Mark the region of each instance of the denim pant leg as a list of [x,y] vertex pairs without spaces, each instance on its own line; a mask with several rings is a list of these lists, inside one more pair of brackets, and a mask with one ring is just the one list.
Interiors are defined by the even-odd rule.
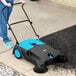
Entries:
[[[8,36],[7,23],[5,20],[4,16],[3,15],[2,13],[1,20],[2,18],[1,25],[1,35],[2,37],[4,42],[8,42],[9,41]],[[7,19],[7,13],[8,9],[7,7],[4,11],[4,13]]]
[[[2,37],[3,37],[3,40],[4,42],[8,42],[10,40],[8,39],[8,30],[7,30],[7,23],[4,21],[4,26],[1,27],[4,28],[4,30],[2,30],[4,33],[2,33],[3,35]],[[13,7],[7,7],[4,12],[6,16],[8,22],[10,15],[11,14]],[[3,19],[4,20],[4,19]]]
[[1,23],[2,19],[1,21],[2,13],[2,5],[0,1],[0,38],[1,36]]
[[7,18],[9,21],[9,18],[13,9],[13,5],[12,7],[8,7]]
[[[0,2],[0,35],[3,39],[4,42],[8,42],[9,41],[8,36],[7,23],[4,18],[3,14],[2,13],[2,9],[6,6],[2,5],[4,4]],[[8,22],[9,18],[9,17],[12,11],[13,7],[9,7],[5,9],[4,12],[5,15],[7,19]],[[8,0],[10,2],[11,1],[11,3],[15,2],[12,0]]]
[[[5,20],[4,15],[3,17],[2,11],[0,15],[1,19],[0,17],[0,23],[1,33],[1,37],[2,37],[4,42],[9,42],[8,36],[7,23]],[[4,13],[8,21],[10,15],[12,11],[12,8],[6,8],[4,11]],[[3,8],[5,6],[3,5],[0,7]]]

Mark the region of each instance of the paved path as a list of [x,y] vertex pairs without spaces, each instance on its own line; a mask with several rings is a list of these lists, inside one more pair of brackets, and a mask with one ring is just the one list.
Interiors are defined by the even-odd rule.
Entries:
[[[74,8],[67,7],[62,5],[60,5],[53,3],[48,0],[40,0],[40,2],[32,2],[28,0],[25,0],[26,2],[24,7],[26,10],[28,14],[28,15],[33,22],[34,26],[36,29],[36,30],[40,36],[41,37],[42,37],[51,33],[56,32],[60,30],[64,29],[68,27],[70,27],[75,24],[76,24],[76,9]],[[67,75],[66,74],[65,68],[62,72],[61,70],[59,74],[58,71],[54,71],[54,70],[50,68],[48,72],[44,74],[35,74],[37,73],[33,72],[33,69],[34,65],[23,59],[18,60],[18,59],[15,58],[12,54],[12,52],[13,48],[11,48],[9,49],[2,44],[2,41],[0,41],[0,62],[1,62],[9,66],[17,71],[22,73],[26,76],[51,76],[49,75],[56,76],[61,76],[62,73],[63,76]],[[21,41],[25,39],[34,38],[35,38],[35,34],[34,36],[32,29],[31,30],[30,26],[28,22],[24,23],[23,23],[16,25],[12,26],[13,29],[19,41]],[[22,11],[20,6],[15,6],[9,22],[12,23],[12,22],[20,20],[25,19],[25,17]],[[9,36],[12,37],[12,43],[15,44],[15,40],[12,35],[10,31],[9,32]],[[69,76],[70,73],[70,76],[74,76],[74,74],[69,72],[68,71],[67,76]],[[56,66],[49,66],[53,68]]]

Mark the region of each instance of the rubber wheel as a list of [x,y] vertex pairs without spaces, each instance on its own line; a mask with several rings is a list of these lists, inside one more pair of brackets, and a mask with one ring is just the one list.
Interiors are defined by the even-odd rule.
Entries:
[[17,49],[14,50],[14,55],[17,59],[21,59],[22,57],[22,56],[19,50]]
[[33,67],[34,72],[39,73],[44,73],[48,71],[49,70],[45,67],[43,67],[39,68],[35,66],[34,69]]

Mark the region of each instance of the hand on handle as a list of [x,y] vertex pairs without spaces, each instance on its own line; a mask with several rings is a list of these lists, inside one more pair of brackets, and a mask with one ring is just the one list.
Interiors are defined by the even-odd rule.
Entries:
[[11,3],[7,3],[6,5],[7,7],[11,7],[12,6]]
[[1,0],[1,1],[5,6],[10,7],[11,7],[11,3],[7,3],[7,1],[5,0]]

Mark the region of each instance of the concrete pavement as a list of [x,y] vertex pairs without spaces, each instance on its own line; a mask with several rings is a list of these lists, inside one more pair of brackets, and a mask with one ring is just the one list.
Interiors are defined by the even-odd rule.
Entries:
[[[33,22],[33,24],[36,30],[40,36],[41,37],[42,37],[48,34],[59,31],[60,30],[64,29],[68,27],[70,27],[75,24],[76,24],[76,9],[74,8],[68,7],[61,5],[60,5],[50,2],[50,0],[40,0],[40,2],[32,2],[28,0],[25,0],[25,2],[26,2],[24,7],[28,14],[28,15]],[[38,74],[34,72],[33,73],[33,69],[34,65],[23,59],[18,60],[18,59],[15,58],[12,54],[12,52],[13,48],[11,48],[9,49],[2,44],[4,42],[0,41],[0,62],[1,62],[9,66],[17,71],[22,73],[26,76],[51,76],[49,75],[55,76],[59,76],[63,75],[64,76],[66,75],[65,70],[60,73],[57,72],[52,70],[51,68],[55,67],[53,66],[51,66],[51,67],[47,73],[43,74]],[[21,41],[25,39],[33,38],[37,37],[33,34],[33,32],[28,22],[24,23],[23,23],[16,25],[12,26],[13,29],[19,41]],[[15,6],[13,10],[12,14],[10,18],[10,21],[9,22],[11,23],[15,21],[21,20],[26,18],[23,13],[21,9],[21,6],[17,5],[19,6]],[[12,37],[12,43],[15,44],[15,40],[11,32],[9,30],[9,36]],[[70,72],[71,76],[75,76],[75,75],[71,73]],[[67,75],[68,76],[69,76],[69,71]],[[17,2],[17,1],[18,0],[14,1]]]

